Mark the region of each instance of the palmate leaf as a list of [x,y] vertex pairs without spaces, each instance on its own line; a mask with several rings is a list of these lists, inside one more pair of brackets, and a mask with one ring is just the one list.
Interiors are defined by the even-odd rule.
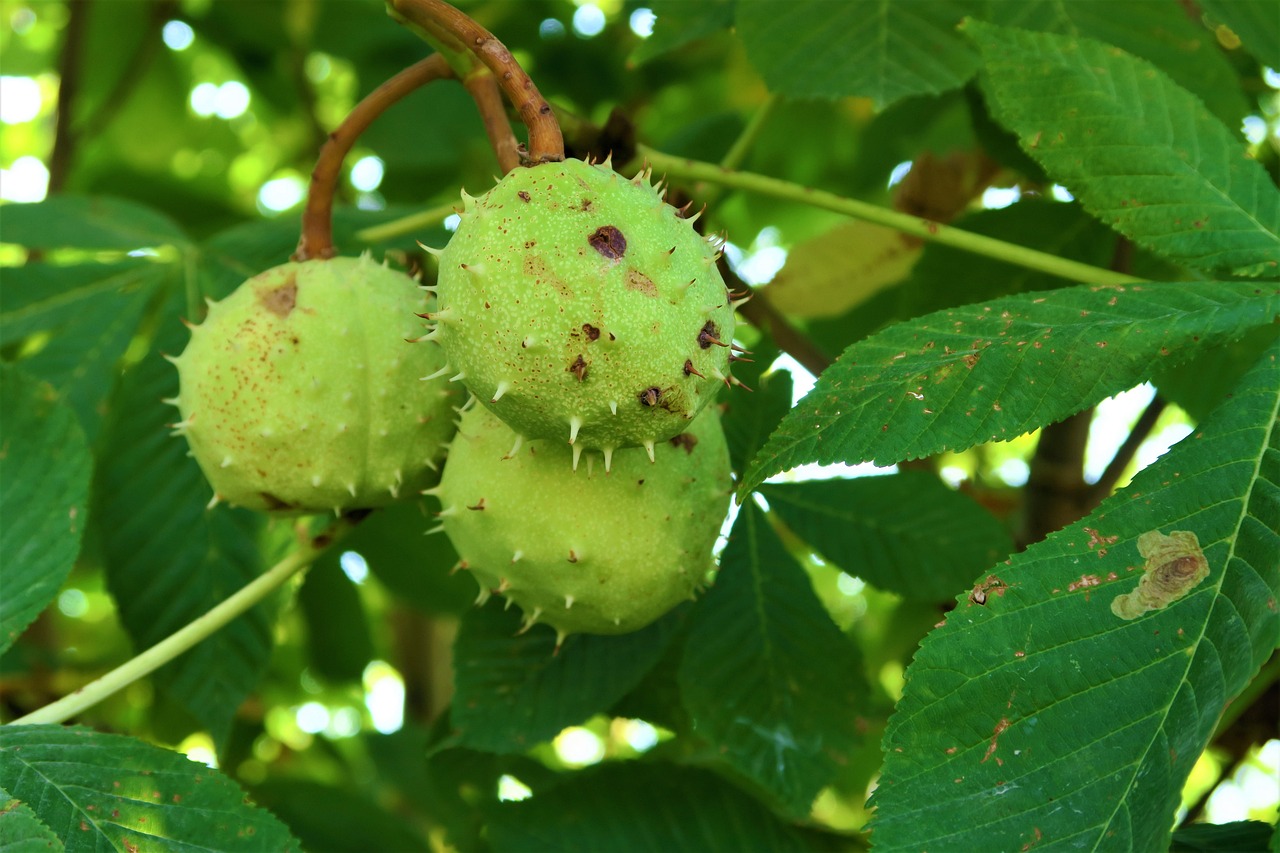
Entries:
[[939,601],[949,599],[969,584],[976,573],[1012,552],[1013,540],[998,520],[971,499],[945,486],[932,472],[908,471],[895,475],[762,486],[760,492],[791,531],[814,548],[827,561],[877,587],[914,599]]
[[190,242],[182,230],[164,214],[129,200],[98,196],[61,195],[36,203],[7,205],[0,230],[0,241],[46,250],[67,247],[127,251],[165,246],[185,247]]
[[1113,46],[1085,38],[1030,32],[969,20],[964,28],[983,56],[983,85],[997,120],[1017,134],[1022,145],[1053,179],[1066,185],[1090,212],[1138,243],[1169,258],[1206,269],[1224,269],[1239,274],[1273,274],[1280,270],[1280,193],[1259,163],[1248,157],[1241,143],[1193,96],[1156,67]]
[[59,853],[66,848],[48,826],[42,823],[28,805],[13,797],[0,786],[0,853]]
[[1038,294],[1027,294],[939,312],[888,328],[848,348],[790,413],[753,462],[739,489],[740,497],[773,474],[808,462],[888,463],[1015,437],[1065,417],[1147,379],[1158,367],[1183,361],[1196,351],[1233,340],[1249,328],[1270,323],[1280,314],[1280,288],[1273,284],[1195,282],[1110,287],[1082,286]]
[[178,754],[128,737],[99,733],[80,727],[37,725],[5,728],[0,754],[0,787],[28,805],[69,851],[161,850],[208,851],[297,851],[301,847],[271,814],[248,803],[243,792],[223,774]]
[[805,572],[792,558],[760,509],[749,501],[741,508],[722,557],[716,583],[696,607],[678,677],[684,704],[693,719],[695,734],[709,741],[728,764],[770,792],[789,813],[806,815],[814,797],[836,774],[860,741],[855,722],[862,697],[861,663],[851,642],[839,631],[817,597]]
[[455,646],[455,695],[450,716],[457,733],[451,743],[491,752],[524,752],[540,741],[549,739],[566,726],[578,723],[605,709],[634,688],[665,651],[687,614],[682,607],[640,631],[617,636],[571,634],[557,652],[555,632],[541,625],[521,634],[521,615],[517,609],[506,610],[494,602],[465,616]]
[[0,520],[0,553],[5,561],[0,576],[0,652],[7,650],[57,593],[77,557],[85,527],[92,461],[86,439],[71,410],[49,386],[8,365],[0,365]]
[[[164,312],[157,348],[126,375],[105,430],[93,495],[93,509],[105,561],[107,580],[125,627],[138,648],[146,648],[200,616],[261,573],[265,567],[261,544],[262,517],[244,510],[206,509],[212,491],[194,461],[187,457],[187,442],[168,433],[177,411],[161,401],[177,394],[177,371],[159,353],[181,351],[187,334],[178,322],[176,308]],[[272,603],[263,602],[154,674],[155,683],[189,709],[220,743],[226,737],[235,710],[257,683],[271,652]]]
[[[1082,521],[1060,531],[982,577],[941,626],[927,637],[908,671],[905,691],[884,739],[886,762],[875,797],[874,835],[879,850],[1016,849],[1025,845],[1134,850],[1166,849],[1184,781],[1210,737],[1225,705],[1243,689],[1280,642],[1280,423],[1280,344],[1274,344],[1238,386],[1233,396],[1191,435]],[[1165,553],[1153,553],[1153,532],[1177,541]],[[1133,606],[1138,588],[1145,588],[1149,609]]]
[[913,0],[909,4],[884,0],[847,0],[838,4],[821,0],[740,0],[735,20],[750,59],[773,91],[792,97],[825,97],[862,96],[870,98],[878,109],[911,95],[941,92],[961,86],[977,68],[975,53],[954,30],[966,11],[966,5],[954,0]]

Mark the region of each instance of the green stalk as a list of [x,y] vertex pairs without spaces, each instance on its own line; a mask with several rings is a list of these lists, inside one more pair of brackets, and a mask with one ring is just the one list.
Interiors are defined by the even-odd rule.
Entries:
[[[755,112],[742,131],[721,160],[719,165],[723,169],[736,170],[742,165],[764,126],[774,111],[780,100],[777,94],[770,94],[765,101]],[[726,187],[717,184],[702,190],[699,194],[706,205],[713,206]]]
[[1109,285],[1140,283],[1143,279],[1078,262],[864,202],[762,175],[723,168],[719,165],[677,157],[640,145],[638,153],[653,169],[654,173],[685,180],[700,181],[809,205],[880,225],[927,240],[1073,281]]
[[326,533],[309,539],[297,550],[229,597],[173,634],[84,687],[8,724],[12,725],[61,723],[102,701],[181,655],[256,605],[291,578],[309,566],[335,542],[347,534],[355,526],[352,521],[342,518]]
[[449,216],[456,213],[461,201],[443,205],[404,217],[362,229],[354,233],[357,240],[366,244],[374,244],[388,241],[403,236],[413,234],[440,224]]

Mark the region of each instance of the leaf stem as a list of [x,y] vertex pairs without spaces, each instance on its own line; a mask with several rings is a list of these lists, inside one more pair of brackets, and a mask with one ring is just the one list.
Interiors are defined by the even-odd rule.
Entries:
[[364,98],[329,136],[321,149],[311,176],[306,205],[302,217],[302,232],[293,260],[301,261],[316,258],[329,258],[335,254],[332,238],[332,213],[335,190],[345,158],[361,135],[387,109],[411,92],[434,80],[452,76],[452,70],[441,54],[434,54],[393,76]]
[[263,574],[187,625],[98,679],[58,700],[13,721],[7,725],[50,724],[61,723],[100,702],[181,655],[250,609],[291,578],[309,566],[334,543],[353,529],[358,519],[350,517],[341,517],[326,532],[307,539],[301,546]]
[[529,159],[535,163],[564,160],[563,136],[553,110],[531,79],[500,40],[474,20],[442,0],[386,0],[394,13],[405,20],[433,34],[438,34],[443,30],[467,48],[492,71],[497,82],[529,130]]
[[1037,250],[955,228],[941,223],[816,189],[758,174],[727,169],[715,164],[681,158],[641,145],[638,152],[656,172],[683,179],[707,182],[809,205],[880,225],[964,251],[1078,282],[1112,285],[1138,283],[1143,279],[1059,257]]
[[[742,131],[719,162],[721,169],[735,170],[740,168],[759,136],[762,129],[775,110],[781,98],[775,93],[770,95],[751,117]],[[719,184],[715,184],[708,187],[699,187],[699,194],[705,203],[712,206],[722,193],[725,187]]]
[[438,225],[451,215],[458,211],[458,204],[453,202],[383,223],[367,227],[355,232],[355,237],[363,243],[374,244],[386,241]]

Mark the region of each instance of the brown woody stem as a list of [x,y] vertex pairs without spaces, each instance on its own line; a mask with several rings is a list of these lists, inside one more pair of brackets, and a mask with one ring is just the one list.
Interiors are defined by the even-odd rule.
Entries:
[[501,91],[492,73],[484,68],[478,68],[464,78],[463,84],[474,100],[481,116],[487,136],[496,156],[502,173],[506,174],[520,165],[519,147],[507,117]]
[[542,96],[530,77],[520,66],[503,43],[485,28],[457,9],[442,0],[387,0],[395,13],[411,23],[437,36],[443,31],[469,50],[492,72],[497,82],[529,130],[529,159],[534,163],[564,160],[564,145],[561,130],[551,106]]
[[413,91],[434,80],[451,76],[453,71],[441,55],[434,54],[395,75],[364,98],[329,136],[322,147],[311,177],[306,206],[303,213],[301,238],[292,259],[299,261],[332,257],[335,253],[332,238],[332,213],[335,190],[345,158],[363,132],[388,108]]

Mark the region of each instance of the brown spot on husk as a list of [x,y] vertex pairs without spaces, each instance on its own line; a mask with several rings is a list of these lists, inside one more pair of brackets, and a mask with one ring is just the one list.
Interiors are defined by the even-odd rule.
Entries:
[[588,241],[595,250],[605,257],[611,259],[621,258],[625,253],[627,246],[627,242],[621,231],[613,225],[605,225],[597,229],[588,237]]
[[658,294],[658,289],[654,282],[648,276],[643,273],[633,269],[628,271],[626,279],[626,287],[630,290],[640,292],[649,297],[656,297]]
[[669,440],[673,447],[685,449],[686,454],[691,454],[698,442],[697,437],[687,433],[683,433],[675,436]]
[[296,277],[292,272],[283,283],[268,289],[259,289],[257,293],[259,302],[268,311],[282,318],[288,317],[295,307],[297,291]]
[[574,362],[567,367],[566,371],[571,373],[580,381],[584,381],[588,371],[588,365],[582,354],[579,354]]

